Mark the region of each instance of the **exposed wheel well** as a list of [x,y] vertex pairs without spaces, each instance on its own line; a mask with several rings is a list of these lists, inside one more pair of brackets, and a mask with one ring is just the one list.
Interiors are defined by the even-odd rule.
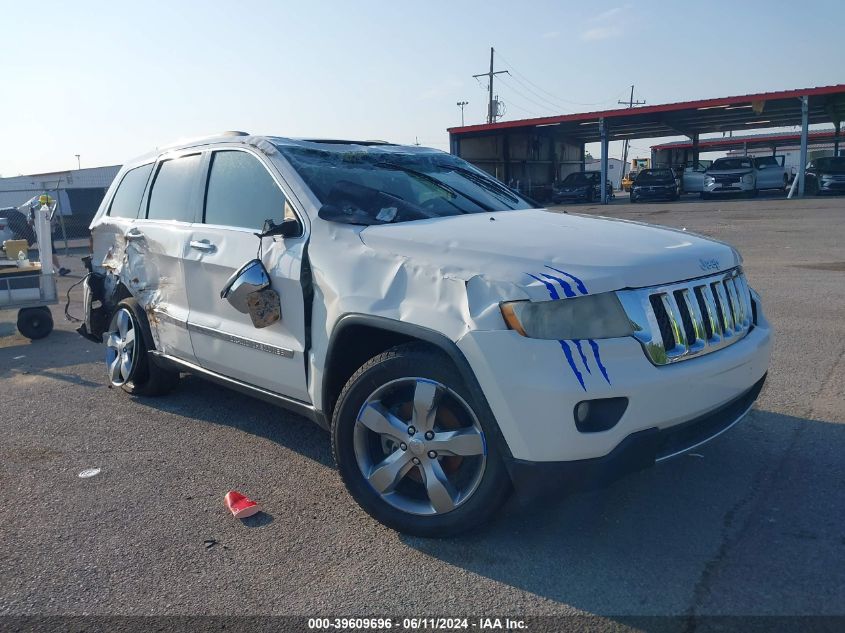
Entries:
[[326,362],[326,368],[323,407],[326,414],[330,419],[335,403],[343,387],[354,372],[371,358],[391,348],[404,343],[421,340],[409,335],[364,324],[353,324],[343,328],[333,340]]

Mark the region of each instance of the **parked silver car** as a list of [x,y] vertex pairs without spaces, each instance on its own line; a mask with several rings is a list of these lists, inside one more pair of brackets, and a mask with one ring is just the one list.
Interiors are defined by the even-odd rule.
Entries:
[[746,193],[755,197],[760,190],[771,189],[777,189],[786,190],[789,182],[788,176],[776,157],[732,157],[717,159],[706,172],[701,197],[706,198],[714,194],[731,193]]

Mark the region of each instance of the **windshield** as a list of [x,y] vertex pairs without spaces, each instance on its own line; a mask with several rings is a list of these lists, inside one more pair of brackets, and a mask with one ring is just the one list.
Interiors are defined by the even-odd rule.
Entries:
[[723,158],[722,159],[718,159],[711,165],[710,170],[730,170],[752,168],[752,163],[750,158]]
[[636,179],[636,184],[661,183],[674,183],[674,175],[672,171],[668,169],[658,169],[656,170],[646,170],[639,174],[639,175]]
[[815,164],[816,169],[819,171],[831,173],[845,173],[845,157],[825,157],[816,159]]
[[562,186],[568,187],[589,185],[594,182],[594,177],[584,172],[576,172],[568,175],[562,182]]
[[349,216],[348,222],[359,224],[378,224],[483,212],[534,208],[533,204],[492,177],[453,155],[431,151],[422,151],[387,145],[346,144],[336,145],[325,143],[289,144],[277,143],[276,147],[291,164],[322,204]]

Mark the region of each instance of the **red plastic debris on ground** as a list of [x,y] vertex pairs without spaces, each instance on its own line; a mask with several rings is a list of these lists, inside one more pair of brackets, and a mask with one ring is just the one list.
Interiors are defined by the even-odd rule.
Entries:
[[237,491],[233,490],[227,493],[224,500],[226,507],[230,510],[234,517],[244,519],[261,511],[257,503]]

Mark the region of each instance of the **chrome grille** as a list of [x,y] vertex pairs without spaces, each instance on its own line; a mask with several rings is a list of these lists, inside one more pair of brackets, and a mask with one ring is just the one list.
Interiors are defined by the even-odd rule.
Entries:
[[740,268],[725,273],[673,284],[616,292],[635,330],[634,336],[639,340],[650,360],[657,365],[665,365],[712,352],[727,346],[741,339],[751,328],[753,319],[750,289]]

